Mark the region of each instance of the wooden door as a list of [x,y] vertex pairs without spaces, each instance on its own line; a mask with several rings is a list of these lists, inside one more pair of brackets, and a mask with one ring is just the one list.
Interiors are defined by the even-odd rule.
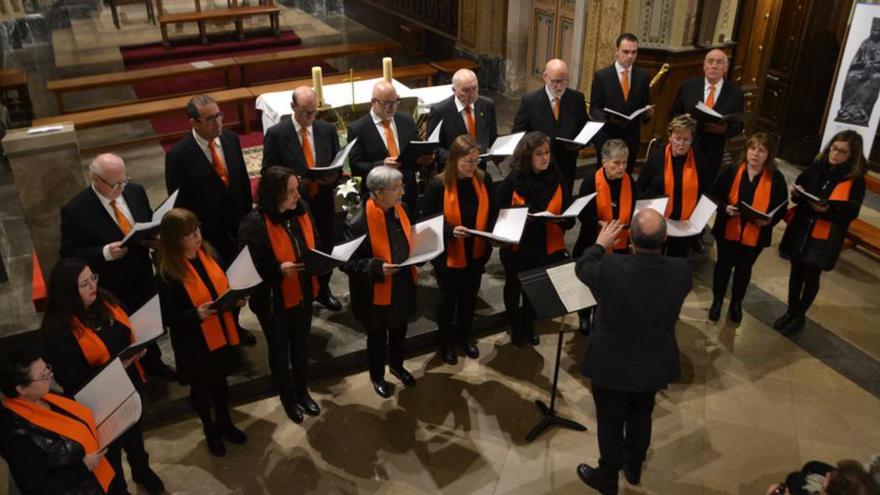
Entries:
[[576,0],[532,0],[529,34],[529,48],[527,90],[531,91],[544,84],[542,77],[543,71],[546,61],[555,58],[559,58],[565,61],[569,66],[571,71],[574,66],[572,57],[574,42]]

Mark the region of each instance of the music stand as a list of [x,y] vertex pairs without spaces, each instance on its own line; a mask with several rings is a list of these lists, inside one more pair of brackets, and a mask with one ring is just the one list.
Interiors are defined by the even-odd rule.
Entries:
[[568,314],[597,304],[589,290],[574,274],[574,261],[557,265],[523,272],[519,276],[523,291],[530,301],[538,319],[548,319],[561,317],[557,338],[556,359],[549,407],[541,400],[534,401],[543,417],[527,434],[526,440],[531,442],[551,426],[558,426],[578,431],[587,431],[584,425],[558,415],[555,410],[563,337],[565,329],[565,318]]

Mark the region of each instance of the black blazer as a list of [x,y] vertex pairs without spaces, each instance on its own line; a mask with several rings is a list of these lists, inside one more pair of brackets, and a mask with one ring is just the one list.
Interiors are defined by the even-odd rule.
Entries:
[[[457,109],[454,95],[433,105],[428,116],[428,134],[432,133],[442,119],[443,123],[439,137],[441,152],[439,157],[438,168],[442,171],[445,161],[445,155],[455,138],[468,132],[462,116]],[[486,152],[498,136],[495,105],[493,100],[480,95],[474,105],[474,115],[477,132],[477,139],[482,152]]]
[[176,206],[193,211],[199,217],[203,237],[216,249],[223,263],[230,264],[237,254],[237,233],[240,220],[252,207],[252,200],[250,183],[238,137],[234,132],[223,129],[220,138],[229,175],[229,187],[225,186],[190,132],[166,153],[165,170],[165,180],[168,194],[179,189]]
[[523,131],[539,131],[549,136],[551,140],[552,154],[558,164],[562,167],[570,167],[576,164],[578,153],[577,149],[570,149],[566,143],[556,140],[556,137],[572,139],[579,133],[588,120],[584,93],[567,88],[560,99],[559,104],[559,120],[554,119],[552,108],[545,85],[537,90],[523,96],[520,106],[515,117],[511,133]]
[[[367,193],[366,178],[372,168],[382,165],[385,158],[389,156],[384,136],[380,135],[375,125],[371,114],[368,113],[348,125],[348,143],[358,137],[358,141],[352,148],[349,155],[349,161],[352,174],[362,178],[361,185],[362,198]],[[402,152],[408,143],[418,139],[418,131],[412,116],[403,112],[396,112],[393,118],[398,134],[398,151]],[[404,176],[404,182],[405,192],[403,201],[407,204],[408,210],[415,215],[418,211],[417,207],[418,189],[416,177],[416,163],[405,163],[400,169]]]
[[[722,161],[725,143],[726,139],[740,134],[743,129],[743,121],[729,121],[726,133],[722,135],[705,132],[705,123],[698,121],[697,132],[695,137],[694,148],[700,150],[706,157],[710,165],[716,172]],[[683,114],[689,113],[696,118],[695,106],[704,99],[705,77],[687,79],[680,88],[670,113],[670,118]],[[725,79],[720,92],[716,97],[713,109],[723,115],[744,111],[744,97],[741,88],[729,79]]]
[[[724,239],[726,225],[729,218],[726,212],[726,207],[729,203],[728,197],[736,175],[739,169],[739,165],[725,168],[718,177],[709,194],[718,206],[712,233],[716,240]],[[772,178],[772,183],[768,208],[773,209],[788,199],[788,190],[784,175],[778,170],[774,170]],[[780,222],[788,209],[782,206],[777,212],[767,226],[762,227],[759,236],[757,247],[761,248],[771,245],[773,227]],[[754,193],[760,179],[756,177],[755,185],[748,184],[748,174],[744,171],[740,186],[739,199],[751,205],[754,199]],[[749,191],[747,198],[743,191]]]
[[[102,205],[98,196],[89,186],[61,208],[61,248],[60,253],[62,257],[77,257],[85,260],[100,277],[101,287],[113,293],[123,304],[130,313],[140,308],[155,292],[153,272],[148,248],[140,245],[132,245],[126,255],[118,260],[106,261],[103,255],[103,247],[109,243],[122,240],[124,236],[116,222]],[[144,188],[137,183],[129,183],[123,191],[122,196],[136,222],[149,222],[152,217],[152,211]]]
[[594,323],[582,369],[583,374],[600,386],[622,391],[641,392],[661,390],[680,377],[679,353],[675,335],[675,326],[680,310],[692,284],[691,268],[686,260],[654,254],[637,253],[633,255],[606,254],[603,247],[594,243],[576,263],[576,276],[590,288],[598,303]]
[[[650,77],[646,70],[637,66],[633,66],[630,73],[630,89],[628,99],[624,100],[622,89],[620,85],[620,77],[617,73],[615,64],[613,64],[596,72],[591,86],[590,115],[593,120],[602,121],[607,121],[608,115],[603,109],[607,107],[620,113],[627,115],[650,104]],[[637,118],[622,126],[608,122],[594,139],[597,149],[601,149],[601,143],[613,138],[622,139],[629,145],[633,143],[638,144],[641,123],[643,119]]]
[[[292,169],[299,175],[305,175],[307,170],[305,159],[292,119],[285,119],[269,128],[264,138],[262,165],[262,170],[275,165],[281,166]],[[317,166],[328,166],[340,149],[336,127],[332,124],[316,119],[313,124],[314,148]],[[332,186],[322,186],[322,189],[328,189],[332,190]]]

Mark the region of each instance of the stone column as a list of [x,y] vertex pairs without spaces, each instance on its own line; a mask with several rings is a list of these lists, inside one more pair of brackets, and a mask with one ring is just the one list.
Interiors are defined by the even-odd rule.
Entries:
[[16,189],[27,226],[45,278],[59,258],[60,240],[60,207],[85,188],[87,183],[80,155],[75,131],[72,124],[65,124],[61,130],[47,133],[28,135],[26,129],[10,130],[1,143],[9,161]]

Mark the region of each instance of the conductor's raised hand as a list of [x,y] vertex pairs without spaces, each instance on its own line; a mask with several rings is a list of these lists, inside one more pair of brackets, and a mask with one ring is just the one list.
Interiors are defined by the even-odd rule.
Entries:
[[616,219],[613,220],[603,224],[601,229],[596,239],[596,243],[603,246],[606,251],[610,251],[612,248],[617,238],[625,227]]

